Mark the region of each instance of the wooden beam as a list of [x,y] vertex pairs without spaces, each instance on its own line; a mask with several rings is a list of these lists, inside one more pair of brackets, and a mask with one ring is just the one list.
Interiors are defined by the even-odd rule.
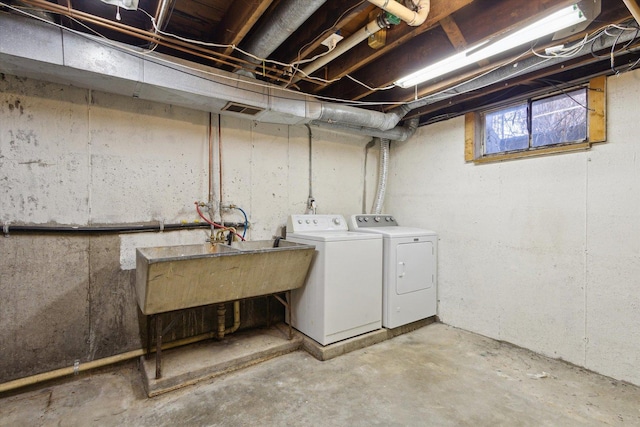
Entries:
[[624,3],[631,13],[638,24],[640,24],[640,8],[637,3],[636,0],[623,0]]
[[375,50],[371,49],[366,43],[362,43],[352,49],[339,61],[329,64],[327,75],[328,79],[334,79],[343,77],[381,57],[394,49],[399,47],[413,38],[427,31],[439,22],[440,20],[472,2],[472,0],[432,0],[430,14],[426,21],[419,27],[411,27],[403,23],[387,30],[387,39],[385,47]]
[[[213,39],[216,43],[232,45],[238,45],[261,16],[271,4],[274,0],[247,0],[245,1],[234,1],[229,8],[213,32]],[[227,48],[222,52],[226,55],[230,55],[233,50],[232,48]]]
[[[460,29],[455,21],[451,16],[448,16],[439,22],[455,49],[459,52],[465,49],[468,45]],[[485,59],[478,62],[479,66],[484,66],[489,64],[489,59]]]
[[450,15],[445,17],[439,21],[440,25],[444,31],[448,38],[451,43],[458,52],[464,50],[468,45],[460,29],[454,19]]
[[[522,25],[523,21],[530,21],[533,17],[555,10],[576,0],[557,0],[553,2],[546,0],[506,0],[487,4],[473,3],[467,7],[461,9],[456,13],[455,22],[459,28],[465,28],[464,40],[470,44],[476,43],[493,35]],[[425,47],[419,45],[410,50],[409,46],[416,38],[402,47],[406,59],[388,55],[384,57],[386,82],[379,82],[379,86],[386,86],[401,77],[442,59],[444,55],[424,55],[412,56],[416,48],[424,51]],[[467,78],[475,77],[479,71],[487,70],[488,65],[481,65],[479,70],[466,71],[440,81],[434,84],[421,86],[417,93],[413,90],[394,89],[366,99],[369,101],[410,101],[416,97],[421,97],[444,89]],[[423,43],[432,45],[438,42],[429,40],[429,37],[436,31],[435,27],[425,34]],[[352,99],[361,99],[374,93],[362,87],[359,95]],[[328,91],[321,91],[321,95],[336,96],[331,87]],[[367,67],[362,69],[362,73],[374,74],[370,69],[376,67]],[[438,29],[445,30],[441,25]]]
[[361,16],[375,7],[369,3],[358,0],[335,0],[326,2],[307,23],[295,31],[283,46],[279,47],[272,55],[287,63],[311,56],[318,49],[327,50],[321,44],[323,40],[331,34],[340,31],[343,37],[348,37],[351,33],[348,27],[354,26],[353,22],[359,20]]

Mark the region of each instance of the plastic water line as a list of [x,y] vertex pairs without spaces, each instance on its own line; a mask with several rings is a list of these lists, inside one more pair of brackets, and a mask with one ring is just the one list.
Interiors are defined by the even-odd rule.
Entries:
[[244,225],[242,237],[245,238],[247,229],[248,227],[248,217],[245,211],[241,208],[236,206],[235,209],[239,210],[243,215],[244,217]]
[[243,241],[245,240],[245,238],[239,234],[230,227],[226,227],[222,224],[216,223],[207,218],[204,215],[200,209],[200,206],[206,206],[206,204],[196,201],[195,204],[196,210],[199,216],[206,222],[210,225],[214,226],[215,228],[219,228],[223,230],[232,232],[235,235]]

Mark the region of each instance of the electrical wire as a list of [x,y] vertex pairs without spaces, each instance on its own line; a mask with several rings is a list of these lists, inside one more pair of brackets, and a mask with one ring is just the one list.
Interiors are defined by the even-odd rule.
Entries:
[[[158,56],[151,55],[152,50],[139,48],[140,50],[133,49],[111,40],[102,35],[97,39],[93,36],[64,26],[47,20],[26,11],[0,1],[0,5],[68,32],[109,46],[126,54],[137,57],[143,56],[157,64],[176,71],[184,72],[190,76],[206,80],[203,75],[214,77],[224,80],[229,80],[229,84],[217,82],[230,88],[237,88],[237,78],[184,64],[181,64],[179,69],[176,63]],[[347,106],[396,106],[406,104],[402,101],[378,102],[357,101],[340,98],[324,96],[315,94],[310,94],[303,93],[316,99],[340,103]],[[262,89],[272,89],[273,85],[255,80],[244,80],[243,83],[259,88],[252,93],[263,94]],[[288,97],[275,94],[271,94],[270,96],[277,99],[298,100],[301,92],[283,88],[281,88],[282,92],[291,93],[294,97]],[[187,73],[183,70],[188,70],[193,73]],[[251,91],[248,88],[243,90]],[[30,10],[39,10],[31,8]]]
[[[311,41],[301,47],[298,51],[297,57],[297,61],[295,61],[291,64],[295,64],[292,68],[291,76],[286,86],[290,85],[297,72],[300,71],[297,64],[300,59],[303,50],[315,43],[320,39],[326,35],[330,31],[335,31],[335,27],[337,26],[341,19],[353,10],[363,4],[365,0],[362,0],[351,7],[341,14],[336,20],[333,25],[323,31]],[[322,55],[324,56],[334,49],[330,49]]]
[[[455,92],[456,89],[514,62],[530,53],[540,57],[546,61],[558,58],[569,58],[578,54],[586,44],[590,43],[592,54],[598,58],[611,58],[613,72],[618,74],[621,70],[615,70],[614,63],[616,41],[612,45],[612,50],[608,56],[596,56],[593,51],[593,42],[604,35],[613,36],[609,30],[616,29],[622,31],[615,36],[617,41],[624,31],[633,31],[640,32],[637,26],[631,27],[614,24],[608,24],[595,31],[576,44],[562,49],[560,54],[550,55],[539,54],[532,48],[527,50],[513,59],[500,63],[483,73],[440,92],[415,99],[410,104],[423,101],[427,99],[434,99],[434,102],[448,98],[453,92],[456,96],[476,89],[470,89],[466,91]],[[156,56],[149,56],[156,64],[185,73],[185,69],[194,72],[191,76],[205,79],[202,74],[232,81],[230,84],[218,83],[233,88],[237,87],[235,78],[182,64],[179,69],[174,62]],[[262,62],[267,62],[286,67],[295,68],[295,63],[288,64],[256,57],[234,45],[229,45],[203,42],[181,37],[159,30],[153,17],[147,12],[142,9],[137,9],[148,15],[159,34],[187,42],[211,47],[224,48],[230,47],[246,55]],[[406,105],[406,102],[377,102],[357,101],[319,95],[305,94],[316,99],[341,103],[350,106],[391,106]],[[87,34],[49,21],[1,1],[0,5],[80,36],[95,39]],[[153,50],[139,51],[126,47],[107,38],[93,30],[94,33],[99,34],[100,41],[116,49],[134,56],[149,55]],[[528,67],[520,69],[501,78],[496,83],[507,80],[525,72],[529,69],[541,65],[537,63]],[[392,88],[396,85],[375,88],[371,87],[350,76],[345,76],[368,90],[387,90]],[[291,100],[297,98],[301,92],[280,88],[284,92],[295,94],[294,98],[271,94],[274,98]],[[245,80],[244,83],[261,88],[273,88],[271,84]],[[339,79],[327,80],[306,75],[309,79],[329,84],[338,81]],[[640,59],[623,71],[629,71],[640,63]],[[630,39],[621,50],[626,49],[637,37]],[[31,7],[30,10],[39,10]],[[256,89],[256,93],[262,93]]]
[[[339,78],[329,80],[318,77],[313,77],[299,69],[299,65],[306,63],[312,62],[330,53],[333,49],[328,50],[311,58],[302,60],[299,59],[290,63],[286,63],[279,61],[266,58],[262,58],[255,55],[232,44],[220,44],[201,41],[183,37],[160,30],[157,26],[153,16],[143,9],[138,9],[148,16],[156,32],[159,34],[189,43],[207,47],[220,48],[230,48],[241,53],[246,56],[253,59],[259,63],[267,63],[277,65],[292,70],[291,76],[289,84],[296,73],[300,73],[306,78],[326,84],[330,84],[340,80]],[[368,88],[365,84],[356,79],[351,76],[351,80]]]
[[[622,33],[624,31],[640,31],[637,27],[622,26],[615,24],[608,24],[587,35],[578,43],[567,48],[563,55],[546,55],[538,54],[533,47],[524,52],[518,56],[506,62],[501,63],[481,74],[435,94],[427,95],[408,104],[423,102],[428,99],[432,99],[435,102],[445,99],[450,98],[451,94],[459,95],[471,92],[476,89],[474,88],[457,92],[457,89],[508,65],[516,62],[525,55],[531,53],[543,59],[542,62],[526,67],[517,70],[503,77],[495,83],[499,83],[510,79],[524,73],[532,68],[537,67],[546,62],[558,58],[569,58],[575,56],[589,43],[593,54],[593,45],[596,40],[606,35],[610,37],[615,36],[607,31],[610,29],[617,29],[623,31],[617,35],[612,46],[611,54],[602,57],[602,59],[611,57],[613,59],[615,52],[615,47]],[[637,39],[637,34],[626,43],[623,49],[628,48],[633,41]],[[640,59],[631,65],[634,67],[640,63]],[[625,72],[631,70],[630,66]]]

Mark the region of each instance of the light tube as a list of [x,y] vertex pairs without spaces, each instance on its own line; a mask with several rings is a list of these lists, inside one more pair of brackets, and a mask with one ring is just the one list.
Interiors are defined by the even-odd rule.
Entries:
[[576,4],[560,10],[498,40],[494,41],[484,41],[470,48],[422,69],[398,80],[394,84],[403,88],[408,88],[491,57],[537,39],[577,24],[588,19]]

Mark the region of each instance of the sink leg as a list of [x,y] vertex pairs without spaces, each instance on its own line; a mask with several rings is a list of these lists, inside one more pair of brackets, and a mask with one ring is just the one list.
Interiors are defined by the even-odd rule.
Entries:
[[271,326],[270,306],[270,300],[268,294],[266,297],[265,295],[266,305],[266,312],[267,328],[270,328]]
[[274,298],[280,302],[285,308],[285,316],[287,316],[289,320],[288,325],[288,338],[290,341],[293,337],[292,330],[292,322],[291,299],[291,291],[289,290],[284,292],[285,297],[284,301],[279,294],[272,294]]
[[291,291],[287,291],[285,294],[286,301],[287,303],[285,306],[288,313],[289,322],[288,323],[288,331],[289,335],[288,339],[291,340],[292,338],[292,320],[291,315],[292,317],[291,308],[291,301],[290,294],[291,296]]
[[161,362],[162,342],[162,320],[160,315],[155,315],[156,331],[156,379],[160,379],[162,376]]
[[149,316],[146,316],[146,354],[144,358],[149,359],[151,355],[151,322],[154,317],[153,315]]

